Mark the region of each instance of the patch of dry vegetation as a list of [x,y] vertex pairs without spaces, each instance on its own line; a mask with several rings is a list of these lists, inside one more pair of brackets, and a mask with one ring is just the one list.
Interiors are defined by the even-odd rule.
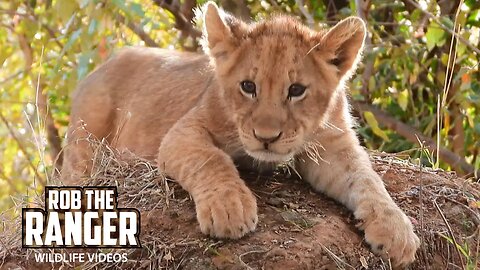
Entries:
[[[119,207],[133,207],[139,209],[142,216],[141,249],[114,250],[128,253],[129,262],[112,264],[100,263],[86,263],[79,265],[64,263],[63,267],[78,267],[82,269],[180,269],[246,269],[276,269],[336,267],[347,269],[361,269],[366,266],[372,269],[389,269],[389,262],[372,255],[362,240],[349,211],[326,197],[315,193],[304,183],[294,176],[288,177],[281,173],[266,176],[252,173],[242,175],[257,196],[260,212],[260,223],[256,232],[238,241],[219,240],[209,239],[200,234],[195,218],[194,206],[189,196],[178,185],[161,174],[156,167],[147,161],[135,157],[129,153],[121,153],[99,141],[92,141],[92,146],[95,150],[94,168],[90,176],[83,179],[84,185],[114,185],[118,187]],[[458,178],[452,173],[420,167],[391,155],[374,153],[372,157],[375,169],[383,178],[394,199],[414,222],[417,232],[422,240],[422,245],[412,269],[438,268],[459,269],[473,269],[479,262],[480,216],[478,206],[480,199],[479,184]],[[0,238],[0,266],[4,268],[15,267],[22,269],[51,268],[51,264],[34,264],[33,252],[53,252],[53,249],[27,250],[21,248],[20,218],[12,219],[2,214]],[[43,207],[43,194],[30,194],[28,207]],[[17,211],[26,206],[26,198],[15,199]],[[102,249],[90,249],[82,252],[108,252],[113,250]],[[56,249],[55,253],[72,251]],[[61,264],[53,268],[62,268]]]

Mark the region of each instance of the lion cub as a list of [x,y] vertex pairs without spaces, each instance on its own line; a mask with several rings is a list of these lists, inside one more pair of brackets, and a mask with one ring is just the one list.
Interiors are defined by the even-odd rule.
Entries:
[[140,156],[157,161],[159,167],[190,193],[195,202],[198,221],[202,232],[214,237],[239,238],[255,229],[257,222],[257,207],[255,197],[240,177],[234,161],[247,157],[256,162],[276,163],[294,159],[301,176],[315,188],[347,206],[362,223],[366,241],[376,253],[390,257],[396,265],[406,265],[414,260],[419,241],[408,218],[389,196],[380,177],[373,170],[367,154],[360,145],[353,129],[344,83],[355,69],[362,49],[366,32],[364,23],[356,17],[347,18],[328,31],[314,32],[290,17],[277,17],[257,23],[247,24],[219,10],[214,3],[207,3],[204,14],[204,47],[206,55],[142,48],[125,49],[89,75],[80,85],[74,95],[64,170],[64,179],[89,171],[92,152],[84,139],[90,133],[109,142],[118,148],[126,148]]

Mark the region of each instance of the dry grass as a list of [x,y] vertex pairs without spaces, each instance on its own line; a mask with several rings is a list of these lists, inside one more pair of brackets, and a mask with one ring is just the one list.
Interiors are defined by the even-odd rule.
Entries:
[[[436,169],[423,168],[392,155],[374,153],[371,159],[377,171],[386,179],[401,175],[403,180],[398,186],[407,186],[398,189],[407,191],[392,192],[392,196],[409,215],[417,217],[420,211],[426,216],[420,220],[417,232],[423,240],[422,252],[417,253],[418,262],[413,269],[427,265],[434,260],[443,260],[452,269],[467,269],[477,263],[478,246],[480,234],[480,217],[478,209],[469,207],[469,202],[480,200],[480,191],[477,184],[458,179],[455,174]],[[253,175],[263,185],[253,184],[252,188],[258,195],[259,204],[276,210],[262,216],[264,224],[251,238],[240,242],[220,242],[199,237],[197,225],[192,223],[187,234],[181,234],[159,231],[142,231],[141,236],[142,249],[114,250],[113,252],[128,254],[129,261],[125,263],[85,263],[81,265],[63,264],[68,268],[76,266],[82,269],[174,269],[183,268],[187,265],[198,265],[207,261],[210,266],[212,258],[225,257],[228,262],[241,267],[255,269],[259,267],[258,261],[246,261],[247,257],[255,256],[260,261],[267,261],[270,255],[266,251],[279,248],[257,236],[273,230],[271,221],[281,219],[281,228],[287,228],[285,235],[296,237],[309,234],[315,228],[315,224],[301,229],[282,217],[282,213],[298,209],[288,209],[290,204],[304,209],[306,205],[300,205],[293,191],[309,193],[308,188],[303,185],[296,186],[282,174],[277,174],[266,184],[273,187],[273,191],[265,188],[265,181]],[[142,214],[142,222],[149,217],[143,215],[174,211],[193,212],[192,204],[186,194],[173,182],[160,173],[157,168],[147,161],[138,158],[127,152],[121,153],[102,142],[92,139],[90,143],[94,150],[93,169],[91,175],[83,179],[83,185],[102,185],[117,186],[119,207],[133,207],[139,209]],[[1,226],[0,237],[0,268],[4,263],[33,262],[33,253],[53,252],[53,250],[30,250],[21,249],[21,241],[20,228],[20,219],[11,219],[4,215],[0,215]],[[365,246],[347,247],[340,241],[333,246],[319,242],[319,252],[338,266],[347,269],[360,269],[358,258],[362,258],[361,264],[365,265],[367,257],[369,266],[389,269],[388,261],[383,261],[371,255]],[[15,198],[17,212],[23,207],[43,207],[43,195],[33,193],[27,198]],[[300,215],[314,219],[329,206],[328,200],[319,197],[321,206],[309,208]],[[281,189],[293,196],[282,197],[282,206],[270,205],[269,200]],[[232,257],[223,254],[222,248],[231,248],[237,254]],[[461,212],[463,221],[454,219],[453,207]],[[348,217],[343,216],[336,208],[332,210],[348,224]],[[317,195],[313,194],[305,194],[308,202],[312,202]],[[90,253],[113,251],[107,249],[91,249]],[[460,249],[468,245],[470,254],[464,255]],[[437,210],[447,217],[442,220],[436,216]],[[453,236],[458,245],[454,245],[447,240]],[[56,248],[55,253],[68,252]],[[214,250],[217,252],[205,252],[205,250]],[[436,253],[440,258],[432,258]],[[426,179],[418,183],[419,178]],[[50,268],[50,264],[41,268]],[[32,265],[22,267],[29,269]],[[466,230],[471,235],[465,235]],[[305,254],[297,253],[300,257]],[[468,229],[462,228],[468,225]]]
[[[140,211],[150,209],[166,209],[174,199],[174,188],[171,188],[171,181],[162,175],[157,168],[147,161],[139,158],[128,152],[121,153],[104,142],[89,137],[89,143],[94,150],[93,169],[90,175],[81,181],[82,186],[117,186],[119,207],[130,207],[139,209]],[[2,222],[0,236],[0,267],[8,259],[14,259],[20,261],[33,260],[33,252],[43,253],[47,250],[21,249],[21,231],[12,229],[21,227],[21,218],[12,219],[2,213],[0,220]],[[165,243],[158,237],[148,235],[141,240],[143,249],[148,254],[144,258],[151,264],[155,265],[155,260],[161,261],[168,253],[173,243]],[[13,198],[16,203],[16,211],[21,215],[21,208],[28,207],[44,208],[44,194],[31,194],[22,198]],[[126,268],[122,263],[112,264],[86,263],[80,266],[81,269],[101,269]],[[137,250],[131,249],[112,250],[112,252],[122,253],[126,252],[130,258]],[[195,242],[182,241],[176,244],[180,246],[187,246]],[[57,178],[51,180],[50,185],[61,184]],[[94,253],[100,251],[108,253],[107,249],[98,250],[93,249],[88,252]],[[69,252],[66,249],[60,252]],[[60,251],[56,248],[56,254]],[[54,251],[50,248],[49,253]],[[67,264],[68,267],[74,267]]]

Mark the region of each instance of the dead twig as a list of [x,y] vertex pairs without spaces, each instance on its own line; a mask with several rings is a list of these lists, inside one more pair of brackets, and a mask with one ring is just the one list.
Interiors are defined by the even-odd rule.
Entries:
[[327,254],[335,263],[339,269],[345,269],[344,265],[345,266],[349,267],[351,269],[355,269],[355,267],[354,267],[343,260],[335,254],[329,249],[324,245],[321,243],[319,243],[322,248]]
[[478,265],[478,261],[480,254],[480,227],[476,229],[478,234],[477,236],[477,240],[476,253],[474,254],[478,254],[475,257],[475,261],[474,265]]
[[476,226],[480,226],[480,215],[468,206],[464,204],[453,199],[449,198],[445,196],[441,196],[445,199],[460,206],[464,209],[469,213],[470,213],[470,216],[473,222]]
[[[420,235],[421,241],[421,247],[422,255],[426,258],[427,258],[427,254],[425,246],[424,231],[425,233],[424,224],[424,214],[423,193],[423,185],[424,185],[423,181],[423,177],[420,177],[419,198],[420,206],[420,228],[422,232]],[[421,158],[424,152],[424,145],[422,141],[417,137],[418,143],[419,143],[421,147],[420,152],[420,156]],[[422,175],[423,171],[423,167],[421,162],[419,159],[419,164],[420,172]],[[426,266],[426,270],[430,267]]]
[[251,267],[246,263],[242,260],[242,256],[243,257],[250,254],[259,253],[265,253],[271,250],[269,249],[262,249],[260,250],[252,250],[244,253],[240,255],[239,256],[239,260],[242,265],[243,266],[247,269],[249,270],[253,270],[253,268]]
[[454,246],[455,249],[461,263],[462,267],[463,270],[465,270],[465,266],[462,255],[458,247],[458,244],[455,237],[452,229],[449,223],[439,205],[437,204],[436,199],[432,201],[436,209],[440,215],[442,219],[448,230],[448,233],[453,242]]

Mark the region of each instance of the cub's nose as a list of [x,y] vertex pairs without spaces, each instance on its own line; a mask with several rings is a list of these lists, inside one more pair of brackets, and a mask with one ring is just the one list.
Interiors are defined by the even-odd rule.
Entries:
[[261,133],[258,131],[254,129],[253,132],[255,138],[259,141],[265,144],[270,144],[275,142],[276,141],[281,137],[282,133],[283,132],[269,133]]

